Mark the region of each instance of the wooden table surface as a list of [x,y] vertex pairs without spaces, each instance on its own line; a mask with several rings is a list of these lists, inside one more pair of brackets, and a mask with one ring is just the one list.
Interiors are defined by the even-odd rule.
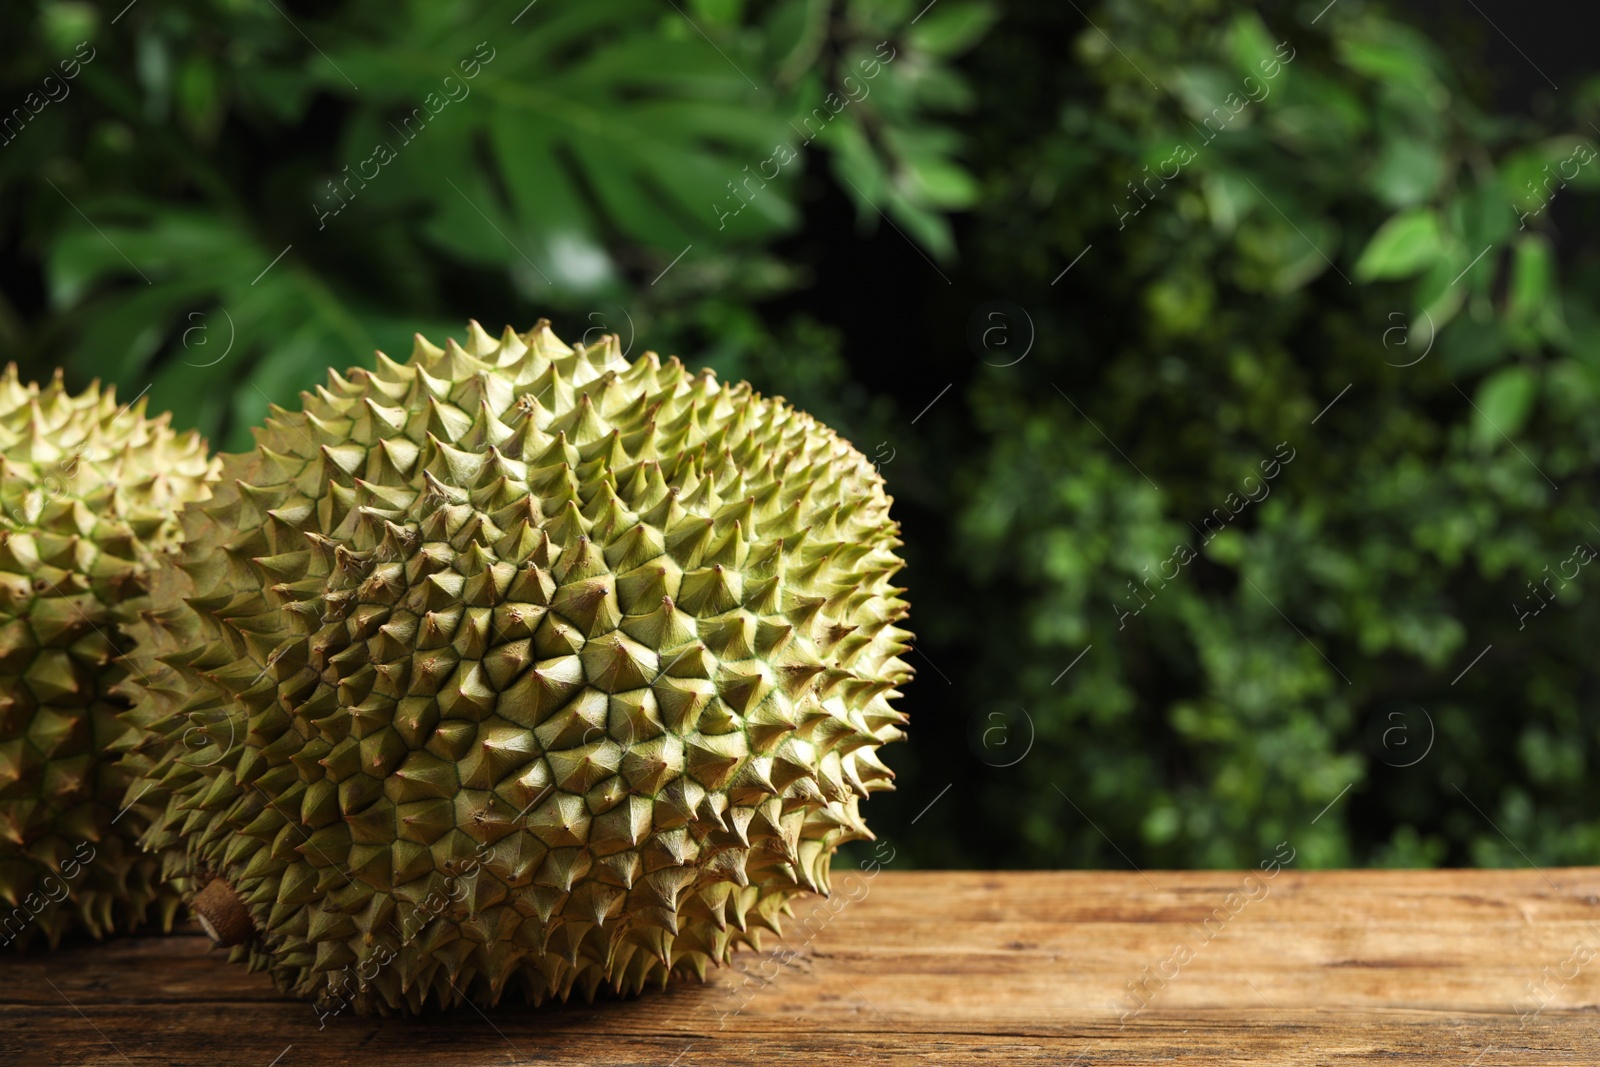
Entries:
[[902,1063],[1091,1065],[1096,1064],[1416,1064],[1493,1065],[1600,1064],[1600,868],[1500,871],[1258,873],[1222,872],[879,873],[826,904],[812,897],[795,910],[811,929],[744,955],[710,979],[633,999],[543,1008],[465,1009],[418,1019],[318,1018],[312,1006],[280,997],[265,978],[228,964],[198,932],[132,938],[45,955],[0,957],[0,1064],[297,1066],[607,1064],[672,1067]]

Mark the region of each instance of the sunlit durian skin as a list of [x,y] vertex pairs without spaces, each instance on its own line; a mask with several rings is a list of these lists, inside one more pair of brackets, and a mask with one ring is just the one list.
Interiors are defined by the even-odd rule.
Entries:
[[53,948],[69,932],[85,931],[96,938],[149,923],[169,929],[179,897],[160,886],[158,861],[140,853],[135,841],[145,825],[137,814],[122,814],[127,781],[112,751],[127,728],[117,717],[128,705],[110,691],[124,673],[116,658],[129,644],[119,627],[143,607],[148,574],[178,539],[177,511],[185,502],[203,497],[213,466],[198,435],[174,433],[165,417],[146,419],[142,402],[127,408],[95,383],[76,396],[66,391],[60,373],[46,386],[21,382],[13,364],[0,377],[0,951],[42,939]]
[[184,513],[187,548],[141,633],[142,700],[128,718],[147,736],[129,759],[154,824],[146,840],[197,887],[221,878],[248,909],[256,936],[233,953],[328,1011],[415,1012],[427,1005],[591,996],[603,985],[624,993],[717,963],[776,923],[795,893],[826,890],[830,857],[841,842],[868,836],[857,802],[893,777],[875,754],[905,720],[889,703],[912,672],[897,656],[908,648],[890,503],[875,468],[836,434],[781,402],[647,354],[628,364],[612,337],[591,348],[569,349],[543,323],[496,340],[472,323],[466,347],[418,342],[409,361],[335,375],[294,413],[275,408],[252,453],[226,457],[215,498]]

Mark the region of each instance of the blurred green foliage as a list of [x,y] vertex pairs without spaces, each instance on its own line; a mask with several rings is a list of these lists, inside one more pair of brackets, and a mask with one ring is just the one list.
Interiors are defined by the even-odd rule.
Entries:
[[[1600,621],[1576,544],[1599,544],[1600,325],[1592,306],[1600,262],[1571,235],[1595,224],[1597,93],[1574,88],[1539,122],[1490,111],[1466,64],[1375,6],[1164,0],[1011,3],[875,0],[505,2],[176,0],[159,4],[32,3],[1,11],[0,108],[28,111],[0,137],[0,342],[37,374],[61,362],[79,379],[101,375],[237,449],[266,410],[376,347],[403,354],[411,331],[458,332],[464,310],[493,327],[550,313],[565,337],[609,329],[791,396],[880,457],[906,523],[921,677],[907,694],[914,740],[888,756],[902,783],[869,814],[909,865],[1251,866],[1287,838],[1303,865],[1593,863],[1600,841],[1595,665],[1584,638]],[[796,249],[804,214],[834,196],[919,274],[908,306],[805,304],[813,263]],[[1032,347],[991,348],[991,302]],[[896,321],[893,351],[861,340],[868,315]]]
[[[1370,4],[1262,4],[1251,10],[1208,0],[1107,0],[1083,17],[1039,3],[1004,21],[977,56],[986,100],[1004,101],[1024,87],[1060,103],[1047,122],[995,105],[977,117],[985,181],[969,246],[984,287],[1028,309],[1037,338],[1026,359],[992,350],[973,378],[961,480],[944,502],[960,527],[951,552],[971,578],[945,608],[958,622],[924,650],[945,670],[959,662],[972,714],[1005,727],[964,755],[919,763],[910,815],[948,779],[965,820],[961,843],[924,826],[915,847],[935,863],[973,852],[1036,865],[1251,866],[1287,838],[1308,866],[1592,863],[1600,852],[1600,792],[1587,772],[1600,756],[1592,636],[1600,627],[1599,571],[1583,560],[1600,540],[1594,485],[1600,453],[1600,341],[1593,312],[1596,255],[1573,234],[1593,231],[1595,93],[1567,93],[1570,112],[1549,126],[1484,112],[1436,46]],[[935,409],[929,448],[967,415]],[[1037,41],[1071,40],[1060,55],[1041,55]]]
[[[520,322],[528,307],[665,344],[682,335],[677,320],[737,316],[736,308],[794,284],[794,269],[767,248],[797,226],[801,171],[820,160],[854,198],[864,224],[886,217],[942,258],[953,253],[947,210],[970,205],[975,183],[954,157],[959,138],[938,116],[971,105],[972,92],[948,61],[975,42],[991,18],[985,4],[950,0],[915,22],[911,3],[822,0],[446,4],[422,0],[359,0],[317,5],[235,0],[181,0],[122,9],[72,2],[9,5],[0,17],[8,48],[0,99],[23,108],[0,148],[0,214],[14,249],[41,258],[49,315],[40,320],[0,305],[0,330],[9,350],[38,366],[63,357],[70,369],[150,391],[151,402],[237,449],[267,408],[317,381],[330,361],[366,358],[375,347],[409,352],[411,332],[459,330],[458,306]],[[59,63],[79,55],[71,79]]]

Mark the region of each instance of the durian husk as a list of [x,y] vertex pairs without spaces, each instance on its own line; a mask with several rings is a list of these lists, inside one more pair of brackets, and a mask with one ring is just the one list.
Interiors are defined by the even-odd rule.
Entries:
[[757,946],[798,893],[828,891],[830,857],[841,842],[870,836],[857,804],[893,777],[875,753],[906,720],[890,703],[909,676],[896,527],[879,474],[847,441],[787,404],[648,353],[629,364],[614,339],[570,349],[543,322],[495,339],[472,322],[466,345],[417,342],[409,361],[333,374],[295,413],[275,407],[252,452],[227,456],[214,497],[185,509],[182,557],[158,577],[157,609],[137,627],[134,725],[143,737],[124,761],[135,778],[128,795],[152,820],[145,841],[193,891],[217,885],[200,904],[211,928],[250,931],[231,953],[326,1012],[417,1012],[428,1006],[628,993],[724,962],[738,944]]
[[126,671],[116,658],[130,646],[121,628],[147,606],[148,575],[179,537],[178,508],[205,495],[214,466],[199,435],[174,433],[166,417],[146,418],[143,401],[127,408],[95,383],[76,396],[66,391],[59,372],[49,384],[22,383],[13,364],[0,377],[0,947],[45,941],[52,947],[74,930],[98,937],[150,923],[169,929],[180,896],[161,885],[157,858],[142,854],[135,843],[146,825],[138,814],[123,810],[128,778],[117,766],[115,751],[128,729],[119,718],[128,702],[111,691]]

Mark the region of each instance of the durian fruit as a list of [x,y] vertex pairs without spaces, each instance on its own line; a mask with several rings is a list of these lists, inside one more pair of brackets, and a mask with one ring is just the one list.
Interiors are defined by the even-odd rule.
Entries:
[[149,572],[178,539],[177,511],[183,503],[203,498],[213,465],[198,434],[175,434],[165,417],[147,419],[142,402],[123,408],[95,383],[76,397],[65,390],[59,373],[46,387],[22,383],[13,364],[0,377],[0,946],[23,945],[42,937],[53,947],[66,932],[82,929],[96,937],[150,920],[169,928],[179,897],[159,885],[159,863],[136,848],[141,817],[123,810],[127,780],[110,751],[127,729],[118,716],[128,705],[111,691],[124,672],[114,658],[128,646],[120,627],[142,608]]
[[163,570],[169,605],[139,628],[142,700],[128,718],[149,736],[129,758],[154,820],[146,840],[197,888],[194,906],[220,944],[326,1011],[415,1012],[427,1005],[635,992],[675,974],[698,974],[777,925],[795,894],[827,891],[830,856],[842,841],[870,837],[857,803],[892,777],[876,753],[906,719],[889,703],[912,672],[897,656],[908,648],[889,499],[872,464],[836,434],[782,402],[648,354],[628,364],[614,339],[572,350],[544,323],[494,339],[473,322],[466,346],[417,341],[409,362],[331,375],[298,413],[275,408],[252,453],[227,456],[214,498],[185,510],[182,566]]

